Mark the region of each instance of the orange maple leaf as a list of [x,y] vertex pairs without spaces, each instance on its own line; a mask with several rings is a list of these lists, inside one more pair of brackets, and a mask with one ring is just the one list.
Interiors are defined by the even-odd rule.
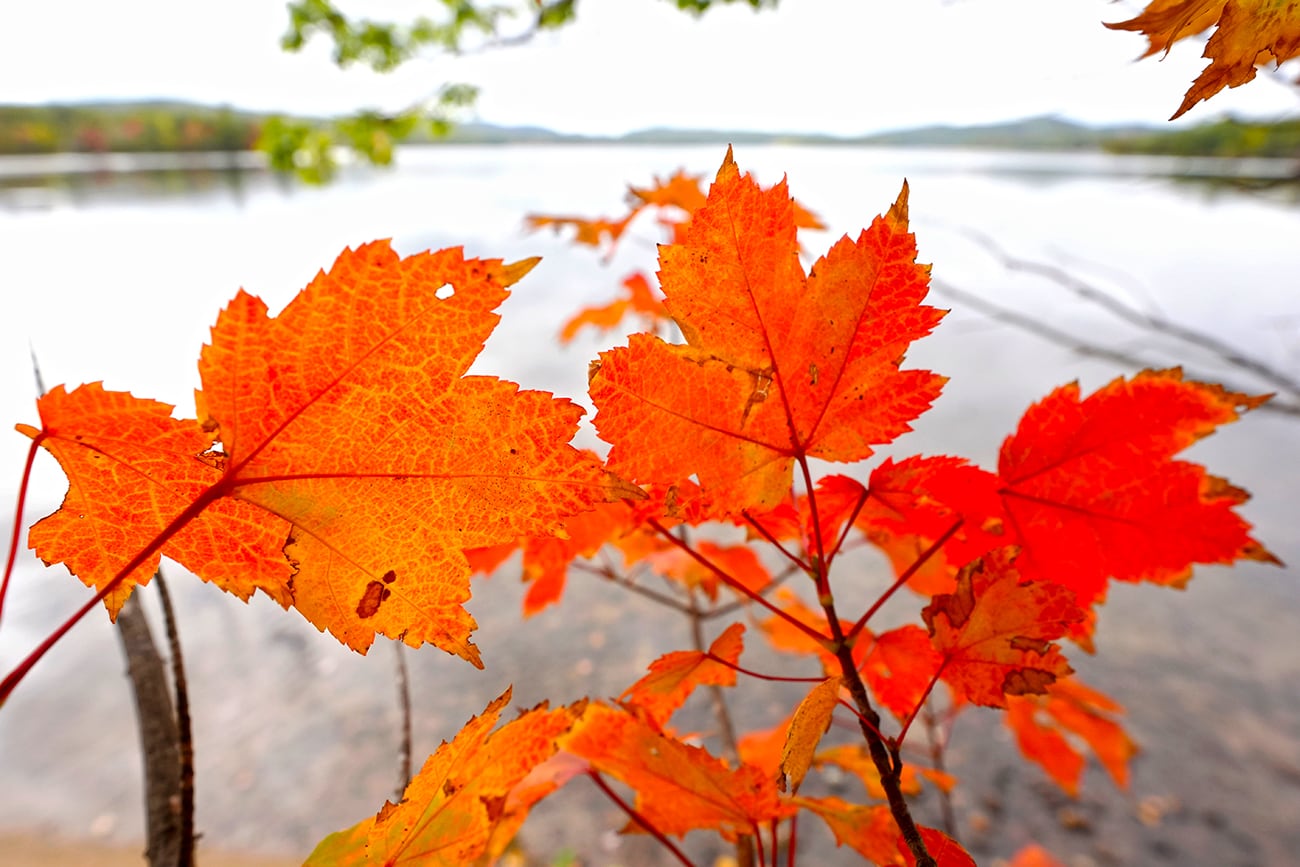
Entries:
[[891,457],[872,471],[868,487],[869,494],[855,521],[855,526],[888,555],[898,576],[911,568],[931,545],[946,535],[947,541],[908,579],[907,587],[926,596],[953,591],[957,569],[993,549],[1009,544],[996,476],[953,456],[923,457],[917,456],[895,462]]
[[[752,547],[741,545],[724,546],[709,540],[701,540],[693,545],[694,552],[722,570],[738,584],[758,594],[773,582],[771,576]],[[711,601],[716,601],[720,580],[717,573],[679,547],[674,546],[647,554],[641,560],[657,572],[690,588],[699,587]]]
[[[651,664],[648,674],[626,689],[619,699],[624,705],[637,708],[644,719],[660,729],[682,705],[698,685],[734,686],[736,679],[735,667],[743,650],[744,624],[733,623],[711,644],[707,653],[699,651],[674,651],[660,657]],[[729,662],[730,666],[723,663],[719,659]]]
[[1144,32],[1149,42],[1145,56],[1167,51],[1174,42],[1200,33],[1211,27],[1216,27],[1202,54],[1212,62],[1194,81],[1171,120],[1180,116],[1200,101],[1209,99],[1225,87],[1236,87],[1253,79],[1259,66],[1271,61],[1277,66],[1300,55],[1300,3],[1295,0],[1153,0],[1140,15],[1126,21],[1106,24],[1111,29]]
[[606,330],[614,329],[628,314],[640,314],[647,330],[651,330],[660,322],[668,318],[661,299],[655,293],[644,274],[637,272],[628,276],[621,284],[625,291],[625,297],[618,298],[605,305],[584,308],[563,325],[559,338],[561,343],[568,344],[584,326],[591,326]]
[[1015,734],[1022,753],[1029,759],[1040,765],[1067,794],[1077,797],[1084,764],[1083,756],[1070,741],[1070,736],[1087,744],[1119,788],[1127,788],[1129,777],[1129,763],[1139,749],[1113,716],[1122,712],[1122,707],[1105,695],[1086,686],[1072,676],[1053,683],[1044,695],[1014,697],[1008,700],[1004,722]]
[[850,803],[836,797],[800,797],[795,800],[799,806],[812,812],[821,818],[834,834],[837,846],[847,845],[875,865],[897,865],[903,863],[894,844],[898,836],[898,828],[888,807],[879,805],[865,806]]
[[[879,770],[863,743],[837,745],[818,751],[814,757],[814,765],[820,767],[833,766],[859,779],[871,798],[885,802],[888,796],[881,781]],[[919,794],[922,788],[918,768],[912,764],[904,764],[900,772],[899,787],[904,794],[912,795]]]
[[470,720],[449,744],[444,742],[407,786],[399,803],[386,803],[377,815],[323,839],[306,861],[305,867],[313,865],[463,865],[483,856],[490,846],[498,850],[505,844],[500,833],[503,825],[513,834],[534,802],[555,787],[532,789],[524,800],[513,796],[530,773],[557,751],[556,740],[572,727],[576,712],[568,708],[549,709],[544,705],[526,712],[497,731],[492,731],[510,697],[509,689],[478,716]]
[[1007,867],[1067,867],[1064,863],[1058,860],[1047,850],[1036,844],[1028,844],[1017,851]]
[[915,263],[915,241],[907,229],[907,191],[855,241],[843,237],[805,276],[798,258],[793,205],[784,182],[764,191],[749,175],[741,175],[729,151],[704,205],[692,216],[685,243],[660,248],[660,279],[669,309],[688,343],[673,345],[648,335],[633,335],[628,346],[603,353],[591,376],[590,394],[599,411],[594,421],[602,438],[611,443],[610,469],[642,483],[674,484],[694,474],[724,514],[778,504],[789,489],[794,458],[810,457],[856,462],[907,430],[938,394],[945,379],[927,371],[898,369],[907,346],[933,329],[943,312],[919,304],[927,290],[928,269]]
[[[919,833],[928,851],[938,867],[976,867],[975,861],[958,842],[944,833],[933,828],[919,827]],[[903,857],[903,864],[907,867],[915,867],[916,862],[903,837],[899,835],[896,841],[897,850]]]
[[592,702],[570,732],[559,739],[563,749],[585,760],[591,768],[619,779],[637,791],[635,809],[661,834],[680,836],[697,829],[712,829],[729,837],[757,833],[758,828],[791,812],[780,800],[774,781],[755,766],[745,765],[732,769],[703,749],[689,745],[662,732],[634,712]]
[[219,317],[200,359],[199,422],[172,420],[167,406],[87,386],[70,393],[57,388],[38,403],[43,427],[18,426],[56,455],[71,480],[64,507],[32,528],[29,541],[46,563],[63,562],[86,583],[106,592],[110,614],[115,614],[133,583],[147,579],[164,553],[204,578],[243,597],[260,588],[362,653],[378,632],[414,646],[429,642],[482,666],[469,636],[476,623],[461,605],[469,596],[469,569],[462,550],[561,529],[563,519],[606,499],[619,484],[569,444],[582,410],[571,403],[491,377],[464,375],[499,318],[492,312],[508,295],[507,289],[536,263],[465,259],[459,248],[400,259],[384,241],[345,251],[274,319],[260,300],[241,291]]
[[1014,536],[1012,541],[1023,548],[1016,567],[1026,579],[1059,583],[1075,591],[1082,606],[1104,598],[1108,578],[1182,586],[1190,577],[1193,563],[1229,563],[1241,559],[1278,563],[1275,557],[1249,535],[1250,526],[1234,510],[1249,494],[1205,472],[1202,466],[1172,459],[1175,454],[1267,399],[1230,392],[1218,386],[1183,380],[1181,370],[1145,371],[1128,380],[1119,378],[1082,400],[1077,383],[1061,387],[1026,411],[1015,434],[1004,442],[999,459],[1000,491]]
[[1072,672],[1053,640],[1061,638],[1084,616],[1069,590],[1059,585],[1024,581],[1012,564],[1012,551],[1002,548],[964,567],[958,575],[956,593],[936,596],[922,612],[934,645],[943,658],[939,676],[960,696],[983,706],[1006,707],[1006,696],[1043,693],[1050,684]]
[[933,679],[942,667],[943,657],[933,646],[925,630],[914,624],[907,624],[871,638],[866,632],[858,638],[860,643],[871,643],[861,667],[863,676],[880,703],[901,720],[910,719],[929,692]]

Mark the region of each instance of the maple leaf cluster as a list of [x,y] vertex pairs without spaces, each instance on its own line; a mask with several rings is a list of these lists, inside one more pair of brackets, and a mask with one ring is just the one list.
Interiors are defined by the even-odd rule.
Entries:
[[[528,615],[561,601],[570,568],[609,547],[715,607],[726,592],[775,649],[817,661],[807,695],[779,727],[746,732],[726,759],[676,734],[671,720],[696,688],[736,686],[746,625],[732,621],[709,647],[667,654],[618,698],[532,709],[498,728],[507,692],[433,755],[399,802],[322,842],[308,863],[465,863],[499,857],[535,803],[575,777],[588,777],[628,812],[629,826],[664,842],[698,829],[761,843],[764,831],[806,809],[866,859],[878,864],[973,864],[955,840],[912,821],[905,799],[925,782],[947,793],[955,778],[901,757],[909,727],[941,695],[950,716],[970,705],[1002,708],[1023,752],[1069,793],[1077,792],[1087,746],[1121,787],[1136,748],[1117,721],[1119,705],[1074,679],[1061,640],[1087,646],[1110,580],[1182,586],[1195,564],[1273,559],[1236,511],[1246,493],[1176,455],[1262,400],[1162,370],[1118,379],[1089,395],[1067,384],[1028,409],[990,471],[949,455],[882,461],[865,476],[812,476],[812,459],[855,465],[898,437],[939,397],[946,377],[904,365],[910,345],[933,331],[945,313],[924,303],[930,278],[908,226],[908,188],[856,238],[842,237],[805,272],[796,231],[814,222],[781,182],[764,189],[727,156],[706,196],[685,174],[634,193],[633,213],[618,221],[536,218],[535,225],[577,225],[582,243],[614,242],[642,207],[678,208],[658,263],[662,305],[684,342],[642,332],[600,355],[589,377],[597,432],[611,447],[604,459],[569,444],[582,411],[569,401],[467,371],[498,320],[494,311],[535,262],[466,259],[458,248],[399,258],[384,241],[345,251],[278,315],[242,291],[221,314],[201,355],[196,418],[173,419],[172,407],[92,385],[52,391],[38,402],[41,425],[18,428],[57,458],[70,479],[63,507],[31,528],[28,542],[45,562],[66,564],[114,614],[166,556],[241,599],[260,591],[362,653],[379,634],[417,646],[430,643],[482,667],[466,603],[472,570],[491,571],[521,549]],[[887,556],[895,579],[866,612],[841,617],[832,567],[843,551],[870,544]],[[874,632],[873,614],[902,587],[924,598],[915,622]],[[829,768],[862,780],[862,803],[809,792],[809,781]],[[580,315],[576,322],[613,323],[628,309],[649,313],[649,283],[642,277],[623,311]],[[741,545],[682,530],[713,523],[743,527],[749,537]],[[858,727],[854,739],[822,744],[836,713]],[[817,605],[788,586],[802,575]],[[4,680],[2,701],[25,667]],[[606,777],[635,794],[624,801]]]

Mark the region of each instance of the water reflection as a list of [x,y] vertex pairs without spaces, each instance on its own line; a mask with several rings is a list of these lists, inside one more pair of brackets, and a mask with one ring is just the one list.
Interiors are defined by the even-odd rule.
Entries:
[[249,188],[284,183],[267,170],[259,154],[230,152],[205,154],[62,154],[49,156],[0,158],[0,209],[11,211],[45,210],[68,205],[79,208],[161,200],[226,200],[242,205]]
[[[295,179],[269,171],[261,154],[245,152],[143,154],[62,154],[18,157],[0,156],[0,210],[37,211],[67,205],[81,208],[152,201],[227,201],[241,206],[250,192],[272,189],[288,194],[300,184]],[[1280,204],[1300,205],[1300,162],[1283,159],[1236,159],[1082,153],[871,148],[872,162],[896,165],[900,176],[920,172],[931,174],[976,174],[999,176],[1032,188],[1047,188],[1083,177],[1138,178],[1163,181],[1212,201],[1235,196],[1264,196]],[[404,172],[447,163],[459,163],[461,147],[452,146],[415,146],[404,149],[399,161]],[[337,182],[360,182],[385,170],[354,166],[346,168]]]

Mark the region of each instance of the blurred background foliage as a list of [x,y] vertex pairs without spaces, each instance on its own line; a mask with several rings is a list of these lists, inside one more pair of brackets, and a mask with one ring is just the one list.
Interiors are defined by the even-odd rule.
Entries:
[[[415,57],[498,49],[525,43],[541,32],[566,26],[576,21],[578,0],[517,0],[505,3],[470,0],[427,0],[431,15],[398,21],[349,16],[332,0],[293,0],[288,4],[289,28],[280,41],[284,49],[295,52],[317,37],[331,42],[334,62],[342,68],[359,63],[379,72],[390,72]],[[479,91],[470,84],[445,82],[426,99],[393,113],[361,112],[345,118],[326,122],[276,117],[266,124],[258,144],[277,170],[294,172],[305,181],[318,183],[329,179],[337,167],[333,153],[342,145],[364,161],[377,165],[391,164],[395,144],[411,138],[445,137],[473,106]],[[755,9],[775,7],[780,0],[672,0],[679,9],[701,15],[715,4],[746,3]]]

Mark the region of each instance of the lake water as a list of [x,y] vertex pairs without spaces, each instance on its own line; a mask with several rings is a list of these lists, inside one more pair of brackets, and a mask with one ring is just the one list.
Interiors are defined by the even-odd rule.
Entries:
[[[48,384],[96,381],[192,409],[196,355],[218,310],[242,286],[279,308],[345,246],[388,237],[403,252],[462,244],[473,255],[544,260],[516,289],[477,368],[585,402],[586,363],[614,339],[589,335],[561,349],[553,337],[574,309],[607,298],[626,271],[653,262],[654,225],[637,225],[609,264],[553,235],[522,232],[526,212],[618,215],[624,188],[682,168],[711,177],[722,147],[581,147],[428,148],[404,152],[396,171],[349,170],[329,188],[305,188],[237,167],[107,174],[80,162],[57,177],[34,177],[40,165],[0,162],[0,418],[34,423],[31,352]],[[1300,374],[1300,209],[1294,187],[1251,179],[1207,180],[1239,167],[1101,156],[763,146],[738,148],[736,161],[767,184],[788,176],[793,194],[831,228],[802,236],[813,255],[889,206],[906,176],[921,254],[939,280],[1165,366],[1179,362],[1261,392],[1273,389],[1193,349],[1123,326],[1039,277],[1007,271],[970,233],[989,236],[1011,254],[1063,267],[1143,309],[1212,333],[1292,375]],[[1028,838],[1047,840],[1067,863],[1291,864],[1300,834],[1300,595],[1289,569],[1202,570],[1186,592],[1117,587],[1101,619],[1098,657],[1076,662],[1087,678],[1129,706],[1129,727],[1144,745],[1131,794],[1121,795],[1093,767],[1079,803],[1060,804],[1044,792],[1039,771],[1019,762],[991,715],[962,717],[952,751],[964,783],[960,812],[980,859],[1007,855]],[[318,838],[375,810],[390,791],[396,763],[391,649],[381,646],[364,659],[259,598],[248,607],[178,573],[175,579],[197,720],[199,827],[211,844],[304,854]],[[140,837],[137,735],[116,642],[104,617],[94,614],[45,659],[0,714],[0,825],[130,840]],[[505,572],[474,592],[487,671],[480,674],[432,649],[410,655],[415,673],[416,753],[423,757],[512,681],[517,704],[619,693],[656,654],[687,645],[681,623],[601,586],[578,581],[563,605],[519,626],[517,585]],[[1027,405],[1055,386],[1078,378],[1089,391],[1125,370],[999,324],[940,295],[935,303],[955,310],[908,358],[953,378],[940,402],[889,453],[961,453],[987,466]],[[1299,561],[1300,418],[1261,412],[1196,446],[1191,456],[1256,494],[1244,511],[1262,540],[1286,562]],[[6,670],[86,596],[77,582],[22,555],[0,633],[0,666]],[[591,830],[619,825],[603,802],[579,791],[566,806],[547,806],[523,838],[535,853],[573,847],[595,864],[653,863],[653,850]],[[0,515],[8,528],[27,440],[0,434]],[[55,509],[65,485],[52,459],[38,464],[27,520]],[[776,723],[783,694],[743,706],[763,725]],[[1153,827],[1138,822],[1138,802],[1159,797],[1167,815]],[[883,580],[879,562],[862,563],[864,585]],[[1086,830],[1062,831],[1060,809],[1082,819]],[[846,852],[830,853],[818,863],[852,863]],[[574,803],[600,819],[574,823]],[[1249,174],[1278,174],[1272,163]]]

